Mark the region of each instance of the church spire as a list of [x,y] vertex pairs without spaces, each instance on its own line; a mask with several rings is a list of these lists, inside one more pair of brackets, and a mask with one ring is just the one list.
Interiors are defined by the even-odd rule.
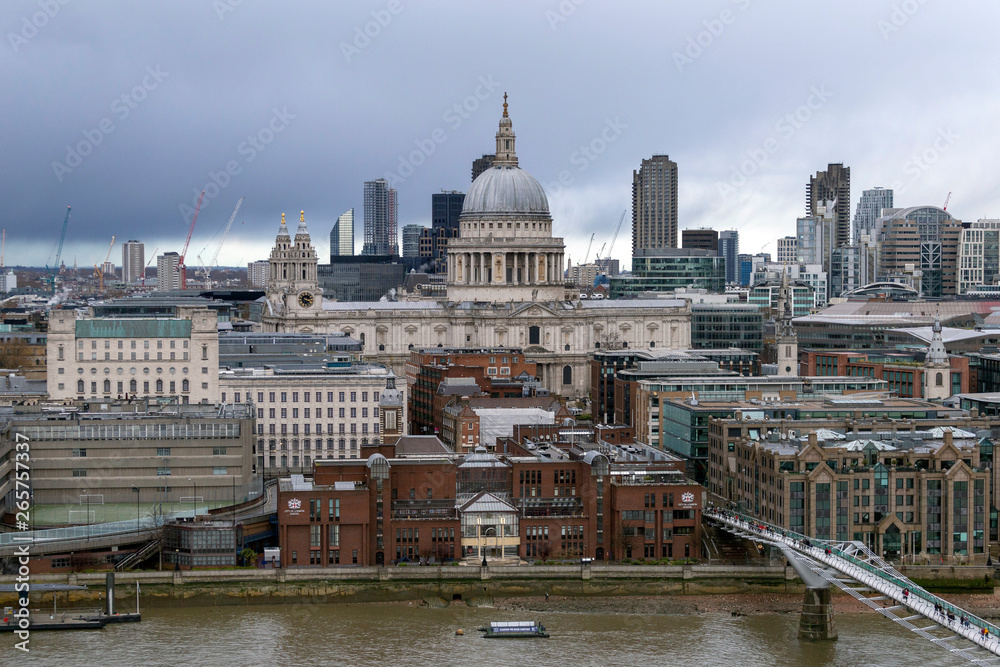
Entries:
[[503,114],[499,124],[499,129],[496,135],[496,145],[495,158],[493,162],[494,167],[502,166],[513,167],[518,167],[518,160],[515,149],[515,135],[512,129],[512,123],[508,114],[507,93],[504,94]]
[[925,360],[925,366],[950,366],[949,357],[943,342],[942,328],[940,322],[939,314],[936,310],[930,345]]

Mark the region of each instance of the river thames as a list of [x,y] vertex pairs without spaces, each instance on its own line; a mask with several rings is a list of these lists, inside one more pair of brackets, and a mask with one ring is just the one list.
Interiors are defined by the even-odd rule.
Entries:
[[[66,667],[172,665],[208,666],[293,665],[483,665],[488,667],[515,665],[605,665],[609,667],[734,665],[739,667],[774,666],[954,665],[969,664],[875,614],[850,613],[836,615],[839,641],[811,644],[797,640],[798,614],[768,614],[734,617],[728,614],[667,615],[519,612],[454,605],[443,609],[400,604],[293,604],[260,606],[155,608],[144,611],[141,624],[112,626],[96,631],[32,633],[29,655],[14,650],[11,636],[2,637],[0,664]],[[550,639],[484,640],[476,629],[490,620],[528,620],[540,620],[552,635]]]

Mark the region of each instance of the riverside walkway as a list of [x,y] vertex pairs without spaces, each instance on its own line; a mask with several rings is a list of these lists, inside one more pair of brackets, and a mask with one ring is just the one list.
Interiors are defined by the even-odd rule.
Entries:
[[829,541],[811,538],[767,523],[735,511],[710,508],[704,512],[705,519],[740,537],[779,548],[787,557],[795,559],[819,577],[842,590],[887,618],[903,626],[927,640],[974,664],[1000,665],[1000,628],[951,603],[928,592],[905,577],[860,542]]

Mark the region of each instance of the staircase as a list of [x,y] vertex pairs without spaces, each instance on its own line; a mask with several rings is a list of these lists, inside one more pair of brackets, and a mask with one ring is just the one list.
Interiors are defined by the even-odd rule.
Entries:
[[119,561],[115,566],[115,570],[120,572],[130,570],[137,566],[158,551],[162,542],[162,537],[157,537],[144,545],[138,550],[128,555]]
[[766,559],[757,549],[753,542],[738,537],[711,524],[705,522],[702,526],[703,548],[703,557],[709,558],[712,563],[719,563],[732,565],[755,564],[766,564]]

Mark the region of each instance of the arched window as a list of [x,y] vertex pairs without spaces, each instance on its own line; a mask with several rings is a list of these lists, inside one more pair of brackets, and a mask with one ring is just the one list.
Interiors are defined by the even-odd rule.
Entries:
[[137,381],[134,379],[132,379],[129,384],[129,389],[130,393],[134,393],[133,394],[137,392]]
[[564,348],[566,352],[567,351],[571,351],[569,350],[571,349],[569,344],[565,344]]
[[184,392],[188,392],[189,390],[189,380],[187,379],[183,379],[181,385],[182,391]]
[[941,372],[937,372],[939,373],[936,373],[936,377],[935,382],[936,382],[936,386],[940,387],[943,386],[943,375]]
[[361,346],[363,348],[365,344],[365,333],[361,332],[359,335]]
[[103,383],[103,387],[104,393],[110,393],[111,391],[111,382],[109,379],[105,379]]
[[383,344],[379,344],[379,351],[384,351],[385,349],[385,345]]
[[155,385],[155,391],[159,393],[163,391],[163,383],[162,379],[157,379]]
[[567,385],[572,384],[572,370],[571,366],[567,365],[563,367],[562,376],[562,384]]
[[529,344],[540,344],[540,327],[536,326],[530,326],[529,329]]
[[655,341],[650,341],[649,346],[650,348],[654,348],[655,346]]
[[338,442],[338,449],[340,450],[344,450],[346,446],[346,441],[344,438],[340,438]]
[[82,379],[77,381],[77,393],[82,394],[85,392],[85,383]]

